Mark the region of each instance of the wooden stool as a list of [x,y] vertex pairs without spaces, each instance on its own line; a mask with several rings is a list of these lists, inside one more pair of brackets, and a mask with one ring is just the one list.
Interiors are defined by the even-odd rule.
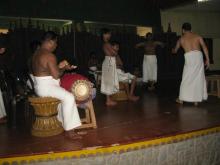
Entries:
[[[208,90],[208,94],[210,95],[217,96],[219,99],[220,97],[220,75],[209,75],[211,76],[206,76],[207,83],[207,87],[208,89],[210,83],[210,90]],[[215,85],[216,83],[216,87],[215,89]]]
[[86,108],[82,108],[85,110],[85,118],[83,118],[81,119],[82,125],[79,127],[75,129],[93,128],[97,128],[96,118],[95,116],[93,104],[92,100],[87,101],[89,102],[84,103],[84,105],[82,105]]
[[112,95],[112,99],[118,101],[124,101],[128,100],[128,96],[126,92],[125,85],[127,85],[123,82],[119,82],[119,92],[116,93]]
[[64,130],[61,123],[58,121],[57,116],[58,111],[57,110],[58,105],[60,102],[58,99],[49,97],[31,97],[28,99],[31,105],[33,106],[36,117],[36,119],[33,125],[32,130],[31,132],[33,136],[41,137],[45,137],[57,135],[62,133]]

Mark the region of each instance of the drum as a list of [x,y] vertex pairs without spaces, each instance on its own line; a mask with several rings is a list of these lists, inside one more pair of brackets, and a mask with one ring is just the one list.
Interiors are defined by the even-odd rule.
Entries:
[[85,80],[78,80],[74,82],[72,86],[71,90],[74,96],[75,96],[76,102],[80,103],[88,101],[88,99],[90,99],[92,95],[92,85],[89,81]]
[[67,90],[71,92],[72,92],[75,97],[76,102],[79,103],[83,103],[87,101],[91,98],[92,94],[93,90],[92,92],[93,85],[88,79],[81,75],[77,74],[66,74],[62,77],[61,82],[61,86]]

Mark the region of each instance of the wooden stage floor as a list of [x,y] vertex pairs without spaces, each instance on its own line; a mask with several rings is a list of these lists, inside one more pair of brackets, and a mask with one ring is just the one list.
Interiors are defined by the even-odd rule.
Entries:
[[108,108],[104,105],[104,96],[100,94],[97,97],[94,102],[95,111],[97,119],[98,128],[88,130],[88,134],[84,136],[81,140],[70,140],[62,134],[57,136],[46,138],[37,138],[31,136],[29,130],[25,129],[21,126],[16,129],[11,129],[4,125],[0,125],[0,158],[7,157],[30,155],[41,154],[55,152],[73,151],[90,148],[114,146],[120,144],[127,144],[139,141],[143,141],[185,133],[214,127],[220,126],[220,100],[215,97],[209,97],[208,101],[200,104],[197,108],[188,103],[181,106],[174,102],[177,91],[161,90],[159,89],[153,92],[149,92],[143,87],[139,87],[137,91],[141,96],[141,99],[137,102],[119,102],[117,106]]

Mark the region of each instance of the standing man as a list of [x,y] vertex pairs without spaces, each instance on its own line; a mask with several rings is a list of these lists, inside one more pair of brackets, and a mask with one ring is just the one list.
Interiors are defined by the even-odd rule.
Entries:
[[104,51],[105,58],[102,65],[102,69],[101,88],[101,92],[106,95],[106,105],[109,106],[113,106],[117,104],[116,102],[111,99],[111,96],[119,91],[119,85],[117,72],[116,67],[116,59],[115,57],[117,54],[113,47],[110,43],[111,35],[111,33],[109,29],[102,29],[102,35],[101,35],[103,43],[103,53]]
[[206,60],[205,62],[206,68],[208,68],[210,64],[209,59],[209,55],[208,50],[206,46],[202,37],[196,34],[191,31],[191,24],[189,23],[184,23],[182,26],[182,30],[183,34],[182,36],[177,42],[175,49],[173,49],[173,53],[177,53],[178,50],[181,46],[184,50],[185,52],[184,56],[185,58],[185,63],[183,72],[181,85],[180,88],[179,97],[176,101],[181,104],[183,104],[183,101],[190,102],[194,102],[195,105],[198,105],[198,102],[202,102],[202,101],[207,99],[207,90],[205,77],[204,68],[203,55],[201,51],[201,48],[204,52]]
[[62,124],[67,135],[73,139],[81,137],[74,132],[74,128],[79,127],[81,123],[77,108],[73,94],[65,90],[64,88],[60,87],[60,78],[65,70],[70,70],[74,68],[74,66],[69,65],[67,61],[65,60],[61,62],[57,66],[57,61],[55,56],[53,53],[57,46],[57,34],[51,31],[47,31],[44,35],[42,39],[40,47],[36,50],[32,58],[32,66],[36,93],[40,96],[45,97],[53,97],[61,100],[61,105],[58,109],[58,119]]
[[[7,122],[6,115],[5,107],[2,94],[1,87],[0,85],[0,124],[5,123]],[[7,64],[3,63],[6,61],[2,60],[2,58],[4,59],[3,55],[4,57],[6,49],[5,47],[4,40],[3,38],[0,38],[0,61],[1,63],[2,61],[2,65],[0,62],[0,70],[3,71],[5,69],[4,66],[5,65]]]
[[145,52],[144,56],[143,65],[143,82],[148,83],[149,83],[150,86],[147,88],[150,90],[154,90],[155,88],[154,86],[157,81],[157,65],[156,48],[158,46],[163,46],[163,43],[162,43],[158,41],[155,41],[154,42],[152,33],[147,33],[146,36],[146,42],[144,42],[136,44],[135,48],[144,47],[144,52]]

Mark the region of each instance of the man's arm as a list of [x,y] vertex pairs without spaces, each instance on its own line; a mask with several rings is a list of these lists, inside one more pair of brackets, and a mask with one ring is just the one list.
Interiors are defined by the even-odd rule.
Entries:
[[104,48],[104,51],[107,55],[112,56],[116,56],[117,54],[117,53],[110,44],[105,44],[103,50]]
[[146,45],[144,44],[146,43],[142,42],[137,44],[136,43],[135,48],[144,47]]
[[200,37],[199,40],[199,42],[205,55],[206,59],[205,64],[207,68],[208,68],[210,64],[209,57],[209,53],[206,45],[202,37]]
[[65,69],[59,69],[57,63],[56,57],[52,54],[49,54],[48,57],[48,63],[47,63],[51,76],[55,79],[59,79],[62,75]]
[[180,43],[180,39],[179,39],[176,44],[175,48],[173,50],[172,48],[172,53],[175,54],[176,54],[181,45]]
[[166,45],[164,43],[159,41],[155,41],[155,44],[158,46],[164,47]]
[[117,55],[116,58],[116,63],[117,67],[122,68],[123,68],[123,63],[119,55]]

